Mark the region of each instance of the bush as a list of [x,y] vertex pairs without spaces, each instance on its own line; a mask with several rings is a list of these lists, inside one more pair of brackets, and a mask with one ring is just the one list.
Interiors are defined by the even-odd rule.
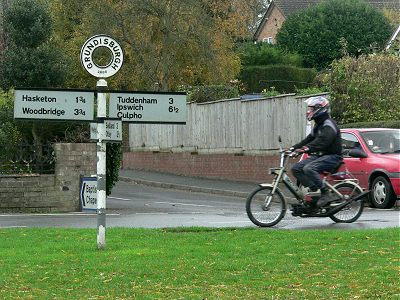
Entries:
[[[22,139],[22,136],[18,129],[18,128],[15,124],[13,117],[13,109],[14,105],[13,92],[14,91],[4,92],[0,90],[0,145],[15,145],[21,143]],[[0,152],[4,153],[11,149],[6,148]]]
[[373,7],[364,1],[356,0],[332,0],[328,1],[322,1],[317,5],[310,5],[309,8],[298,13],[290,15],[278,32],[277,37],[277,44],[288,51],[300,53],[304,59],[306,66],[321,69],[328,67],[333,60],[342,57],[344,52],[348,53],[352,56],[371,53],[376,49],[382,49],[389,38],[393,30],[382,12]]
[[311,95],[324,93],[328,92],[328,88],[326,87],[309,87],[307,88],[301,89],[297,89],[296,91],[296,95],[299,96]]
[[390,120],[400,120],[400,91],[399,87],[400,77],[400,57],[392,55],[380,54],[364,56],[357,58],[346,57],[333,63],[330,78],[330,86],[332,105],[332,115],[340,124],[371,121]]
[[235,98],[239,97],[239,92],[237,86],[217,85],[210,85],[208,86],[196,86],[191,89],[188,94],[189,101],[193,102],[200,103],[219,100],[224,99],[228,99]]
[[314,69],[300,68],[287,65],[271,65],[269,66],[247,66],[243,68],[239,78],[246,86],[246,92],[259,92],[265,89],[270,90],[273,86],[276,91],[282,93],[294,93],[297,89],[306,88],[312,85],[314,79],[318,72]]
[[237,51],[241,60],[241,64],[244,66],[257,65],[270,65],[283,64],[301,67],[303,66],[303,61],[302,57],[298,54],[294,53],[288,53],[279,48],[275,45],[273,45],[266,43],[245,43],[240,46]]
[[109,143],[107,144],[106,155],[106,194],[107,196],[111,194],[112,189],[116,182],[118,182],[119,170],[121,166],[122,158],[122,145],[118,143]]

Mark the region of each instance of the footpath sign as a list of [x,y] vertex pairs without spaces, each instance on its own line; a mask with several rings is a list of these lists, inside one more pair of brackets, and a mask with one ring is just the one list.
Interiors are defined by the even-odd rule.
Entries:
[[95,177],[81,177],[80,182],[80,202],[82,210],[97,210],[97,178]]
[[30,119],[53,120],[93,121],[94,117],[94,92],[85,90],[60,90],[30,89],[15,89],[14,117],[16,119]]
[[110,91],[109,116],[113,118],[120,118],[122,121],[132,123],[145,123],[160,124],[164,123],[179,124],[186,124],[186,93],[168,93],[134,92],[116,92]]
[[[90,139],[93,140],[101,140],[105,142],[122,142],[122,121],[118,119],[119,120],[108,119],[104,119],[102,123],[102,120],[97,123],[90,123]],[[102,136],[100,136],[99,131],[102,132]],[[105,128],[100,128],[103,127]]]

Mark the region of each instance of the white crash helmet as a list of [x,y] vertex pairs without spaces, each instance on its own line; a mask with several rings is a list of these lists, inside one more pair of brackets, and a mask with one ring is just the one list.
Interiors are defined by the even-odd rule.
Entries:
[[311,97],[304,101],[307,103],[307,109],[306,116],[309,121],[313,120],[323,115],[324,114],[328,114],[330,111],[330,104],[328,100],[324,97],[320,96],[315,96],[317,97]]

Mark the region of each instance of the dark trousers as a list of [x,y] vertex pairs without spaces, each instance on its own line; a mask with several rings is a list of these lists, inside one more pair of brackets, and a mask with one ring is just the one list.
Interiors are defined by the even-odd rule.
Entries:
[[340,155],[324,155],[322,156],[311,156],[304,160],[297,163],[293,165],[292,169],[292,173],[303,186],[308,187],[317,188],[321,189],[323,187],[323,183],[320,174],[324,171],[330,171],[339,164],[342,159]]

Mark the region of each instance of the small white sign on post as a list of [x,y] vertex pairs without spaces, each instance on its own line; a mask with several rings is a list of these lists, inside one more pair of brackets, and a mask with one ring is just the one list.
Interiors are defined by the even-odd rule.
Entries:
[[[104,122],[94,123],[90,123],[90,139],[93,140],[98,140],[106,142],[122,142],[122,121],[120,120],[104,119]],[[102,136],[99,136],[99,128],[101,133],[103,133]],[[98,127],[104,127],[104,130],[102,130]]]
[[97,178],[95,177],[81,177],[80,184],[80,202],[82,210],[96,210],[97,208]]
[[165,123],[176,124],[186,124],[186,116],[187,112],[186,103],[186,93],[168,93],[132,92],[114,92],[110,91],[109,116],[113,118],[120,118],[122,121],[132,123],[144,123],[161,124]]

